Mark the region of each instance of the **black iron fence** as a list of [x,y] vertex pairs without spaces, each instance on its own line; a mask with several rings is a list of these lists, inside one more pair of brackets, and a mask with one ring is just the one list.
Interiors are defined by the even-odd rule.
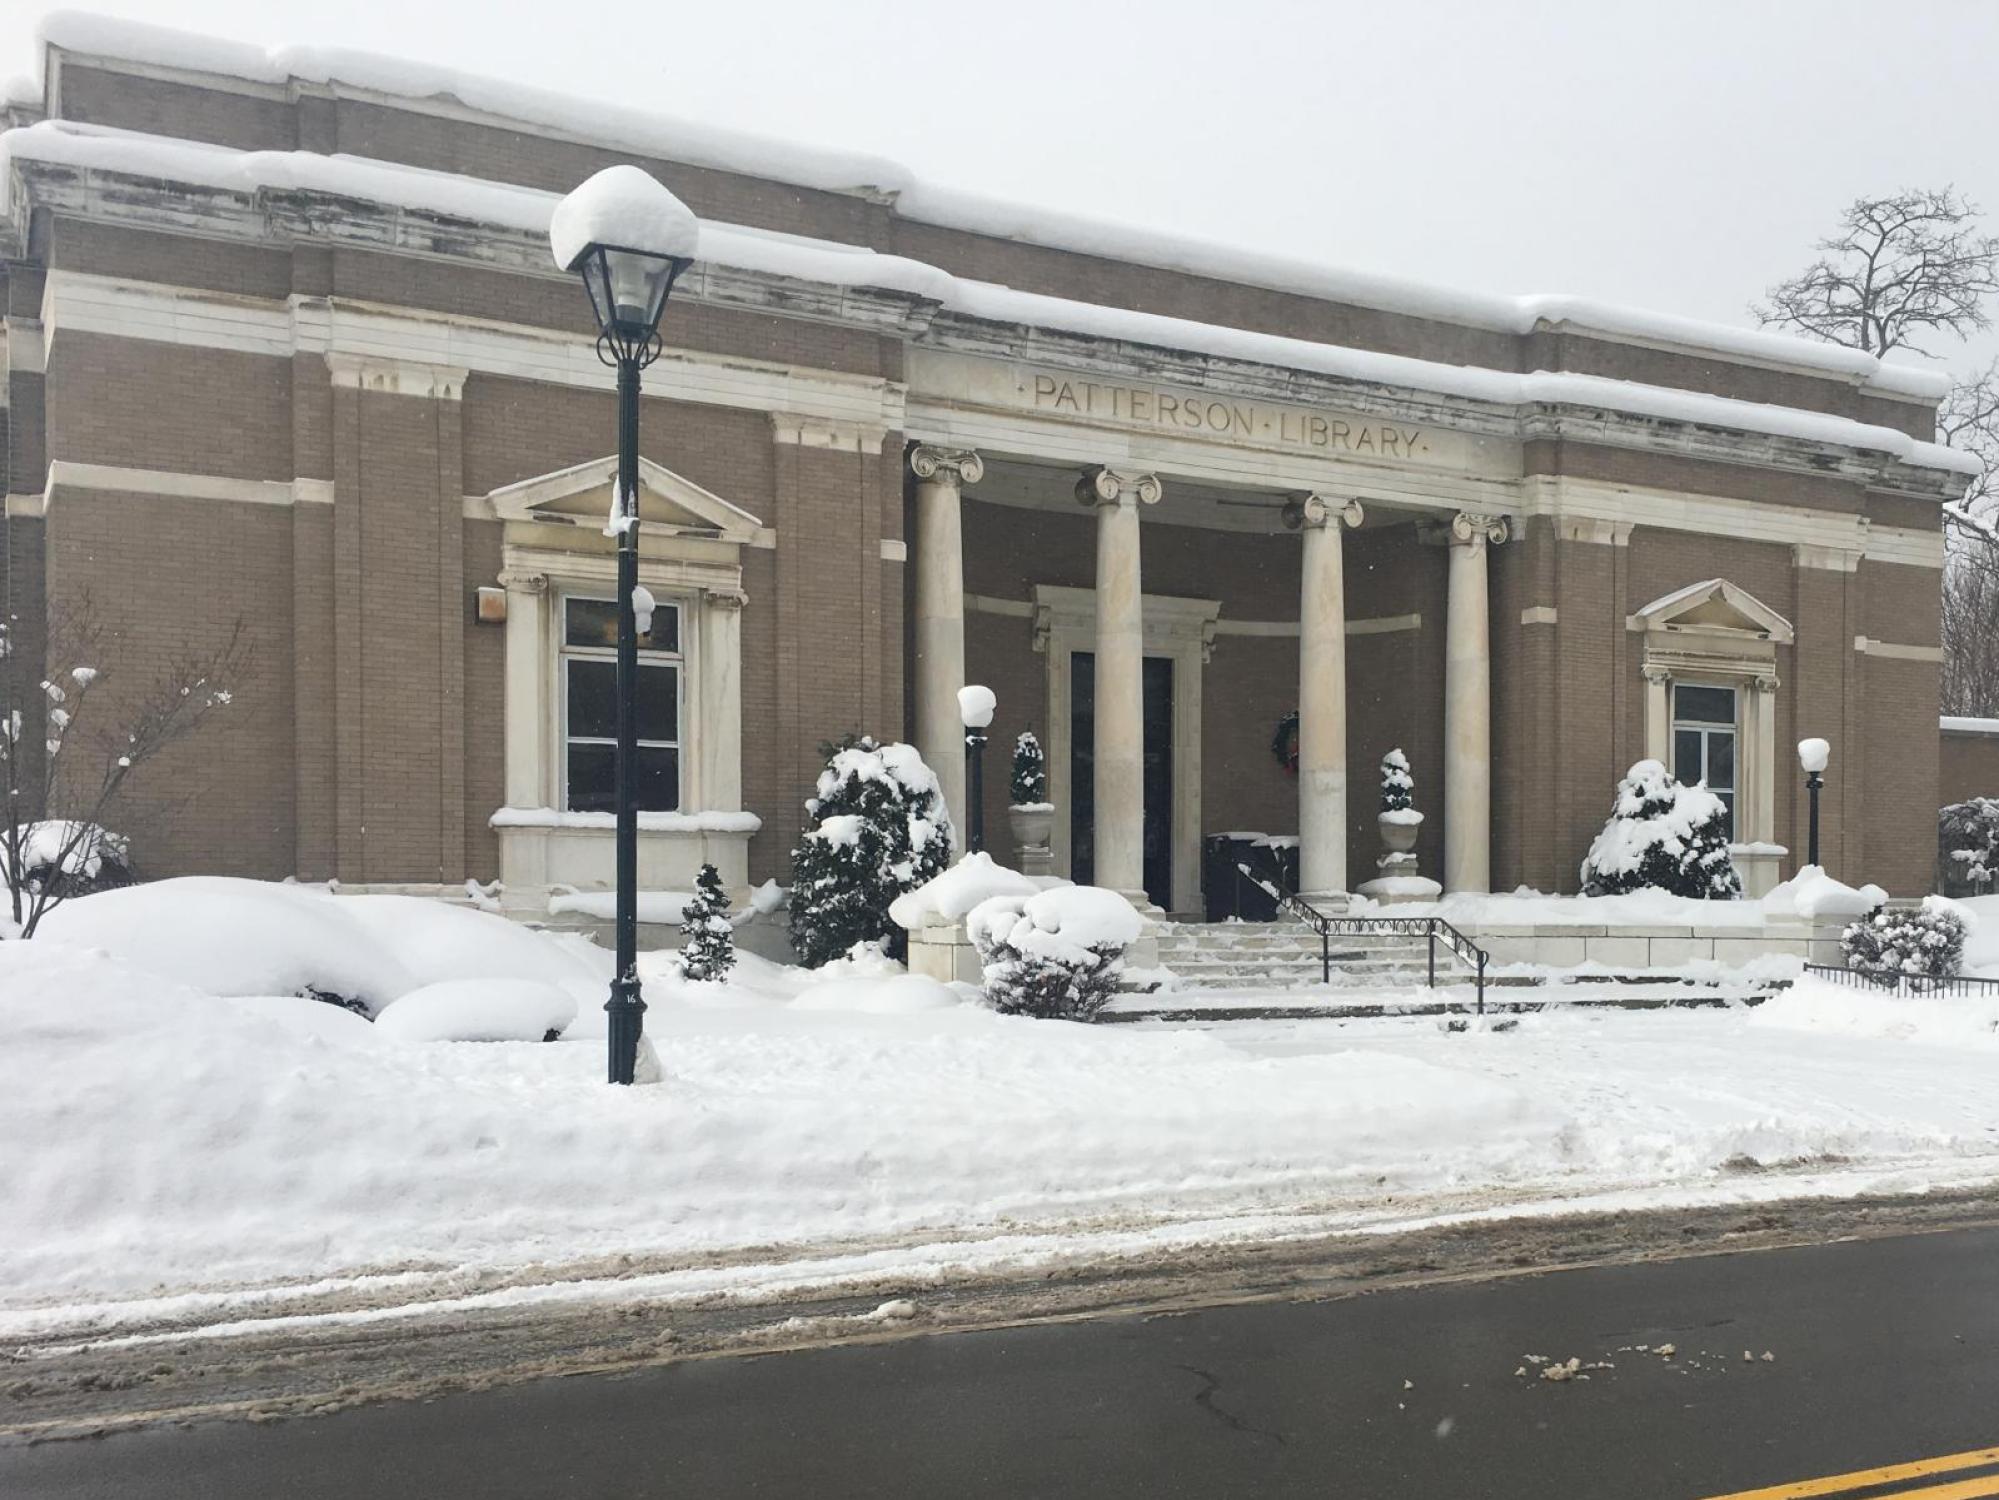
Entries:
[[1999,980],[1960,975],[1944,976],[1862,970],[1829,965],[1807,964],[1804,970],[1809,974],[1843,986],[1902,997],[1939,996],[1954,997],[1999,996]]

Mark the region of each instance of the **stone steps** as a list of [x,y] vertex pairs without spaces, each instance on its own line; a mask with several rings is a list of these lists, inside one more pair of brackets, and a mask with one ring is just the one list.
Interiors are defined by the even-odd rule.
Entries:
[[[1173,924],[1158,932],[1158,965],[1177,976],[1184,990],[1295,989],[1322,985],[1321,941],[1306,925],[1292,920],[1268,923]],[[1331,983],[1385,986],[1425,985],[1428,980],[1429,943],[1425,936],[1400,934],[1341,934],[1336,934],[1331,945]],[[1440,982],[1460,978],[1464,967],[1441,945],[1437,957],[1437,975]]]

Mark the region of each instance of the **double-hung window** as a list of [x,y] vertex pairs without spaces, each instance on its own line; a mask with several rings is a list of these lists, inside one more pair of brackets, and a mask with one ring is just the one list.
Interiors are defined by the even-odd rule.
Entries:
[[1682,784],[1702,783],[1722,801],[1727,811],[1726,836],[1735,838],[1737,718],[1737,690],[1731,687],[1673,683],[1672,743],[1674,760],[1673,774]]
[[[566,809],[579,812],[613,811],[616,803],[616,656],[618,613],[616,600],[570,595],[562,599],[561,699],[563,706],[563,772]],[[652,615],[651,629],[640,636],[636,702],[637,730],[637,807],[642,811],[675,811],[680,808],[684,662],[681,646],[681,612],[677,605],[661,601]]]

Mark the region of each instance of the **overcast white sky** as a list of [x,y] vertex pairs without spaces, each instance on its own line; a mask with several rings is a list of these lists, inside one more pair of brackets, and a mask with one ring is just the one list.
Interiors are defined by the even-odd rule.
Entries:
[[[1999,0],[1681,0],[1643,5],[1602,0],[1152,0],[993,0],[984,4],[811,0],[553,6],[534,0],[114,0],[89,8],[265,44],[316,43],[375,49],[727,125],[894,156],[929,180],[984,193],[1388,273],[1494,292],[1573,292],[1739,324],[1763,285],[1801,265],[1846,202],[1861,192],[1953,182],[1999,216]],[[32,69],[34,6],[0,22],[0,74]],[[1970,351],[1937,346],[1952,368],[1999,351],[1999,338]]]

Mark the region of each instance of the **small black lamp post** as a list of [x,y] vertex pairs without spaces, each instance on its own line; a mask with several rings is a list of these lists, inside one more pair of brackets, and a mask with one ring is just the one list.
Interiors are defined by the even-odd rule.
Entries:
[[607,1002],[609,1082],[633,1083],[645,1007],[636,970],[637,755],[636,738],[638,538],[637,471],[640,372],[660,354],[659,320],[674,283],[694,260],[699,224],[690,210],[655,180],[634,165],[606,168],[573,191],[557,206],[550,225],[551,247],[559,267],[580,273],[599,326],[597,356],[618,371],[618,488],[606,530],[617,537],[618,639],[616,663],[615,854],[616,910],[616,968]]
[[997,699],[990,689],[975,684],[960,688],[958,695],[962,722],[965,729],[967,829],[967,854],[983,851],[983,754]]
[[1820,867],[1820,794],[1824,784],[1824,772],[1829,762],[1830,746],[1823,738],[1811,738],[1799,742],[1797,749],[1800,763],[1805,772],[1809,798],[1808,865]]

